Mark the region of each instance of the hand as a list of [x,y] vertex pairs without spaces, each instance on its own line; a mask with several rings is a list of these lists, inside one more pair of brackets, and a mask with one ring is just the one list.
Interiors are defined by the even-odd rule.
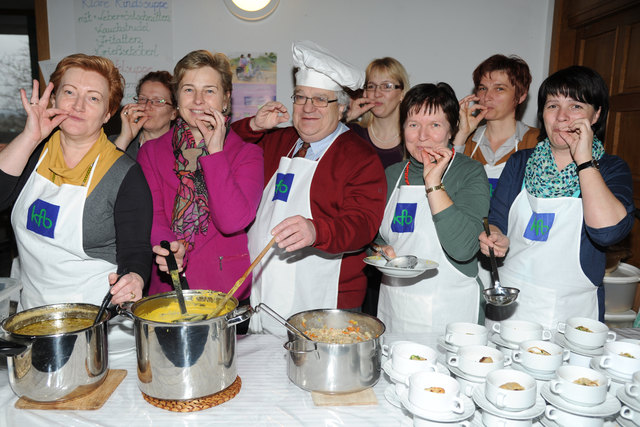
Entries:
[[196,125],[203,137],[207,147],[207,151],[211,154],[219,152],[223,150],[226,133],[226,117],[219,111],[213,108],[205,109],[205,115],[201,120],[196,118]]
[[316,239],[316,231],[313,223],[309,220],[299,215],[287,218],[273,228],[271,234],[276,237],[276,241],[279,247],[286,250],[288,253],[305,247],[313,245]]
[[361,97],[363,98],[351,99],[350,103],[346,118],[346,122],[350,122],[355,120],[362,116],[363,114],[372,109],[375,105],[375,100],[365,97]]
[[382,250],[389,258],[393,258],[397,257],[395,251],[391,245],[377,245],[378,249],[379,249],[377,253],[379,254]]
[[252,130],[257,132],[271,129],[282,123],[289,121],[290,116],[286,108],[282,103],[275,101],[270,101],[261,107],[256,114],[250,121],[250,126]]
[[123,106],[120,116],[121,118],[121,130],[119,138],[122,138],[131,142],[141,130],[143,126],[150,118],[146,113],[144,105],[134,103]]
[[593,133],[590,121],[586,118],[580,118],[569,124],[566,130],[559,132],[558,134],[560,138],[569,148],[572,157],[577,165],[592,160]]
[[[475,95],[472,94],[459,101],[460,109],[460,117],[458,133],[462,135],[465,140],[473,132],[474,132],[479,124],[484,118],[487,112],[486,106],[478,104],[479,98]],[[474,118],[474,113],[478,113]],[[472,101],[476,104],[471,105]]]
[[494,250],[495,257],[505,257],[509,247],[510,242],[508,237],[503,234],[496,226],[490,225],[491,234],[488,237],[484,231],[479,235],[480,249],[484,255],[489,256],[489,249],[491,246]]
[[441,184],[444,173],[454,153],[449,148],[443,147],[435,147],[433,148],[425,148],[420,153],[422,158],[421,160],[423,164],[423,177],[425,181],[425,187],[427,188],[439,185]]
[[30,101],[27,100],[26,90],[20,89],[21,100],[24,108],[27,114],[27,120],[23,133],[28,139],[36,144],[40,142],[45,138],[68,117],[68,113],[61,109],[53,108],[48,108],[50,98],[53,88],[53,83],[48,84],[41,98],[39,98],[39,84],[38,80],[33,80],[32,92]]
[[[182,272],[183,268],[183,262],[186,249],[182,242],[176,241],[170,242],[171,252],[173,252],[179,271]],[[169,272],[167,265],[165,257],[170,253],[159,245],[155,245],[152,249],[153,253],[157,255],[155,260],[158,265],[160,270],[165,272]]]
[[144,285],[144,281],[140,275],[136,273],[131,273],[125,274],[118,282],[118,274],[114,273],[110,273],[108,277],[109,283],[112,286],[110,291],[113,296],[111,302],[114,304],[120,304],[141,299]]

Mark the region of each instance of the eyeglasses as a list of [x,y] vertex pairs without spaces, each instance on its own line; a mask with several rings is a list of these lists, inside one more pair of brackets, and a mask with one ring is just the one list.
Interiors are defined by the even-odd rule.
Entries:
[[157,107],[165,105],[170,106],[172,106],[172,104],[168,102],[164,99],[151,99],[144,97],[134,96],[133,98],[135,102],[142,105],[146,105],[147,103],[151,103],[152,106]]
[[325,97],[316,96],[314,97],[307,97],[302,95],[298,95],[294,94],[291,98],[294,104],[299,105],[306,105],[307,100],[311,100],[312,105],[316,107],[327,107],[329,103],[337,102],[337,99],[329,100]]
[[365,89],[367,91],[373,92],[377,89],[383,92],[389,92],[395,89],[401,89],[402,85],[387,82],[379,84],[371,83],[371,82],[366,84]]

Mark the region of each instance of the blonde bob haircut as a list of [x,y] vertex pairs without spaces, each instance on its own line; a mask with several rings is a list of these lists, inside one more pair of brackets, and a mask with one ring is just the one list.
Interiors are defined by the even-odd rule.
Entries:
[[222,113],[227,115],[231,113],[230,108],[230,98],[232,90],[232,74],[230,61],[224,53],[212,53],[206,50],[195,50],[184,56],[175,66],[172,81],[174,96],[178,99],[178,92],[181,81],[187,71],[206,67],[210,67],[219,73],[221,77],[222,87],[225,99],[229,104],[228,108]]
[[[390,79],[397,81],[401,88],[403,96],[410,88],[409,78],[406,70],[400,62],[394,58],[390,57],[385,57],[372,60],[366,69],[365,87],[369,82],[371,75],[375,72],[388,74]],[[367,127],[370,125],[374,115],[369,111],[363,115],[360,123],[363,127]]]
[[107,81],[109,90],[108,99],[108,111],[112,117],[118,109],[122,100],[124,92],[125,81],[118,69],[111,60],[100,56],[93,56],[82,54],[73,54],[62,59],[57,65],[55,71],[51,74],[50,79],[54,86],[54,94],[59,85],[62,77],[66,71],[72,68],[79,68],[86,71],[92,71],[97,73],[104,77]]

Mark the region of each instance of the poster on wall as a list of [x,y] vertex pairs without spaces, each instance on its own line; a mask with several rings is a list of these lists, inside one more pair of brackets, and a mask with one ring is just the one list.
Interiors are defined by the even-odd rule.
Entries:
[[77,52],[107,57],[113,61],[125,78],[126,84],[123,103],[132,102],[138,80],[149,72],[157,70],[173,70],[172,0],[75,0],[74,6]]
[[252,52],[228,53],[231,64],[233,75],[232,110],[231,122],[255,115],[258,109],[267,102],[276,100],[277,68],[277,55],[273,52],[256,53]]

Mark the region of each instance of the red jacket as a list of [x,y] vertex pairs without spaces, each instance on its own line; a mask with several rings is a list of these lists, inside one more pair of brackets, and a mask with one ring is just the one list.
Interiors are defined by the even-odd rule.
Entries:
[[[314,247],[332,254],[344,253],[342,260],[339,282],[338,308],[353,308],[361,306],[365,294],[367,281],[363,271],[364,248],[374,239],[382,220],[386,202],[386,181],[383,167],[374,149],[350,129],[338,137],[320,160],[310,187],[312,221],[316,230],[316,241]],[[257,143],[264,151],[265,186],[276,171],[281,157],[287,156],[299,137],[294,127],[273,129],[267,132],[253,132],[249,125],[250,117],[232,124],[232,128],[244,141]]]

